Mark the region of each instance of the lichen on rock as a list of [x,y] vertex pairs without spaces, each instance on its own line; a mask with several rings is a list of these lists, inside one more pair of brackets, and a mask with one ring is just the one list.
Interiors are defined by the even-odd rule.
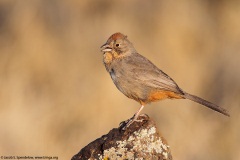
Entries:
[[[132,160],[172,160],[170,149],[168,145],[165,140],[161,137],[157,129],[155,124],[148,116],[144,115],[140,115],[138,120],[132,124],[124,131],[119,128],[112,129],[109,133],[94,141],[84,148],[76,155],[71,159],[74,160],[86,159],[93,160],[125,160],[123,159]],[[95,147],[94,149],[90,147]]]

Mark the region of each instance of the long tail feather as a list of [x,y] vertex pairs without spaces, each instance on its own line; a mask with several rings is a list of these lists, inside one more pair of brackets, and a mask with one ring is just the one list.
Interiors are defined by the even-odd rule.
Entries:
[[201,98],[194,95],[192,95],[188,93],[184,92],[184,98],[188,99],[203,105],[209,108],[225,115],[230,117],[230,116],[227,110],[225,110],[225,109],[218,106],[212,103]]

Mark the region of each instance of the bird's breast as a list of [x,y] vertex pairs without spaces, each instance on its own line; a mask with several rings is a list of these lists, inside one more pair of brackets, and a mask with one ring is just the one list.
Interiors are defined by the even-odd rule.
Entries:
[[116,77],[117,79],[114,69],[111,69],[110,72],[109,72],[111,77],[113,81],[116,81]]

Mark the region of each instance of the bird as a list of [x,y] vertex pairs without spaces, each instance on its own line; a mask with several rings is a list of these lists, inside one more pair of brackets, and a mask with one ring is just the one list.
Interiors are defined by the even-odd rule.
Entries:
[[141,106],[131,119],[127,122],[126,127],[130,125],[135,121],[136,121],[140,113],[143,109],[145,105],[154,102],[161,100],[168,99],[188,99],[195,102],[207,107],[220,113],[227,116],[231,116],[226,109],[222,108],[217,105],[192,94],[188,93],[180,88],[174,80],[155,65],[149,60],[137,52],[133,45],[129,40],[127,36],[119,32],[118,32],[111,35],[108,39],[106,43],[101,46],[101,50],[103,53],[103,62],[105,67],[117,89],[123,93],[127,97],[136,101],[140,103]]

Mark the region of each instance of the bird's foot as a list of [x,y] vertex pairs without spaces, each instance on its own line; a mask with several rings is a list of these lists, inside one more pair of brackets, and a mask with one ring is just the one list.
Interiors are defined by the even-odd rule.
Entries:
[[125,128],[128,128],[134,121],[135,114],[134,116],[127,120],[120,123],[119,126],[120,131],[123,131],[127,129]]
[[[125,121],[121,122],[119,126],[121,127],[119,127],[121,131],[122,129],[123,131],[127,129],[133,122],[141,122],[145,119],[142,119],[138,120],[138,115],[137,117],[135,113],[134,116],[129,119]],[[145,114],[143,114],[141,115],[139,116],[145,116],[149,117]]]

